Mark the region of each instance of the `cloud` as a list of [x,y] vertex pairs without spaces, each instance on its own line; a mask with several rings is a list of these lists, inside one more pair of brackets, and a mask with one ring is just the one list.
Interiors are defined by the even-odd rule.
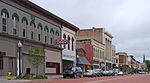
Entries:
[[75,25],[81,29],[95,27],[102,27],[106,28],[108,32],[109,32],[114,36],[113,43],[116,47],[117,48],[117,52],[122,51],[126,51],[129,53],[127,54],[132,54],[136,59],[141,61],[141,57],[144,53],[145,54],[147,59],[150,59],[150,51],[149,53],[150,47],[150,43],[149,45],[150,39],[150,15],[150,10],[149,12],[150,7],[149,2],[150,4],[150,0],[29,0],[39,5],[49,11],[66,20]]

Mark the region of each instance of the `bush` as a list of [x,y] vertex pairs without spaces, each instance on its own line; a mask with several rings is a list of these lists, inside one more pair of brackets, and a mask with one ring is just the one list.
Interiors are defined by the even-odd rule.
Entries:
[[40,74],[36,75],[36,77],[34,78],[39,79],[48,79],[48,77],[44,75],[38,75]]
[[27,74],[27,75],[24,76],[24,78],[28,79],[32,79],[33,78],[32,75]]
[[20,75],[15,78],[17,79],[22,79],[22,76]]

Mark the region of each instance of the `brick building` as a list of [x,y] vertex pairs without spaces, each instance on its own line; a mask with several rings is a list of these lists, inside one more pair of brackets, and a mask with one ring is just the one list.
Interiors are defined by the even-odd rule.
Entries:
[[114,37],[103,28],[93,28],[91,29],[82,29],[77,32],[76,37],[77,40],[92,39],[94,39],[98,41],[103,43],[105,45],[104,48],[105,50],[104,51],[105,69],[108,70],[112,68],[112,49],[111,51],[112,39]]
[[105,69],[105,65],[104,54],[104,44],[94,39],[86,39],[82,40],[77,40],[77,48],[81,48],[85,49],[86,53],[86,57],[87,59],[91,64],[92,66],[93,64],[93,68],[100,68]]

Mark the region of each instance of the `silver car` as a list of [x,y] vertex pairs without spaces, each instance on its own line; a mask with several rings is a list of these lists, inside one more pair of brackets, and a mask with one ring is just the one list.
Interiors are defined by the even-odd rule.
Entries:
[[84,72],[83,76],[86,77],[96,77],[96,73],[92,70],[86,70],[88,71]]

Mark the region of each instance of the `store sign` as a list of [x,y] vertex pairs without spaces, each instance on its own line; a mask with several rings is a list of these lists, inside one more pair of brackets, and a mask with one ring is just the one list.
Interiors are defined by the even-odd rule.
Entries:
[[56,40],[56,44],[68,44],[68,40]]

